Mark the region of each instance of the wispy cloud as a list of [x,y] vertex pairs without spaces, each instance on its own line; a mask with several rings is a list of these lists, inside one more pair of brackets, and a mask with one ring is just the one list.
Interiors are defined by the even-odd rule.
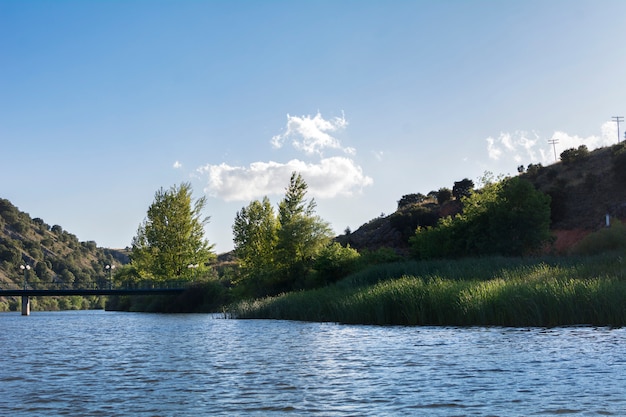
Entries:
[[175,169],[179,169],[183,167],[182,163],[177,160],[177,161],[174,162],[173,167]]
[[284,144],[286,140],[290,139],[293,147],[310,155],[315,154],[322,156],[325,149],[339,149],[348,154],[354,154],[356,149],[348,147],[342,147],[341,142],[329,133],[344,129],[348,124],[344,115],[326,121],[319,112],[313,118],[309,115],[300,117],[287,115],[287,125],[284,133],[272,137],[271,142],[272,146],[276,148],[281,148]]
[[[341,142],[329,133],[345,128],[348,123],[344,117],[325,120],[318,112],[314,117],[308,116],[296,117],[288,116],[287,126],[284,133],[273,137],[270,144],[275,148],[281,148],[288,138],[296,150],[309,156],[318,157],[310,163],[296,158],[287,162],[261,161],[253,162],[246,166],[234,166],[224,163],[218,165],[208,164],[197,169],[198,173],[208,181],[204,191],[209,195],[229,201],[243,201],[259,198],[265,195],[283,195],[291,174],[294,170],[302,175],[309,187],[308,191],[313,197],[330,198],[337,196],[348,196],[361,192],[363,188],[372,184],[374,180],[363,173],[362,169],[350,156],[357,152],[352,148],[342,146]],[[323,157],[323,150],[330,151],[340,151],[344,156]]]
[[[572,148],[576,148],[584,144],[590,150],[615,144],[617,140],[616,124],[607,120],[600,128],[600,134],[583,137],[576,135],[572,135],[562,131],[555,131],[550,137],[541,137],[537,132],[516,131],[512,133],[503,131],[497,138],[487,137],[487,152],[490,159],[497,160],[507,159],[519,164],[524,163],[553,163],[555,150],[558,157],[562,151]],[[554,148],[548,140],[555,140]]]

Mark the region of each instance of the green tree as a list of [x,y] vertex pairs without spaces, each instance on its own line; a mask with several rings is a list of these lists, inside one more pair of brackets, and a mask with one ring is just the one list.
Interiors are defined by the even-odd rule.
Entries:
[[237,212],[233,226],[234,251],[239,263],[241,277],[238,283],[245,287],[249,295],[258,296],[262,295],[264,287],[268,284],[275,269],[275,254],[278,237],[279,224],[273,209],[268,198],[264,197],[262,201],[255,200]]
[[426,198],[427,197],[420,193],[413,193],[415,194],[411,194],[403,195],[401,199],[398,201],[397,206],[397,210],[399,210],[405,207],[421,203],[426,199]]
[[335,282],[355,271],[357,267],[360,256],[358,252],[349,246],[343,247],[338,242],[334,242],[321,249],[315,260],[315,267],[317,278],[315,285],[316,286]]
[[240,279],[236,282],[240,291],[245,295],[259,296],[276,293],[306,286],[307,276],[313,269],[316,258],[320,252],[331,240],[332,232],[328,224],[315,214],[315,201],[306,199],[307,185],[300,174],[293,172],[284,197],[280,202],[276,216],[266,196],[262,201],[253,201],[237,213],[233,227],[235,253],[239,261],[240,271]]
[[212,247],[204,237],[204,225],[209,221],[208,217],[202,218],[202,212],[206,204],[205,196],[193,201],[190,183],[183,183],[179,186],[174,186],[167,190],[161,189],[155,193],[155,200],[149,208],[147,213],[147,217],[139,227],[137,233],[132,242],[131,257],[131,263],[142,277],[159,280],[180,279],[190,279],[194,276],[195,268],[189,268],[190,265],[198,265],[201,269],[215,256],[212,251]]
[[471,256],[497,254],[504,255],[523,255],[537,249],[550,238],[549,228],[550,222],[550,197],[535,189],[531,183],[518,177],[506,179],[495,183],[489,183],[480,190],[463,199],[464,211],[462,215],[441,219],[437,226],[418,229],[410,241],[417,256],[422,258]]
[[329,243],[332,237],[332,231],[328,223],[315,214],[316,202],[312,199],[307,202],[306,195],[308,186],[300,174],[293,172],[284,198],[279,204],[278,218],[280,226],[278,231],[277,256],[277,264],[282,268],[277,288],[281,290],[291,288],[300,280],[304,279],[315,256],[321,249]]
[[454,182],[454,185],[452,190],[452,194],[455,198],[460,200],[465,197],[469,197],[474,187],[474,184],[472,180],[466,178],[462,180]]
[[464,212],[468,220],[468,234],[467,241],[468,249],[477,254],[523,255],[537,249],[550,238],[550,197],[534,188],[531,182],[517,177],[513,177],[484,187],[481,193],[477,193],[464,200]]
[[449,189],[444,187],[439,189],[436,196],[438,205],[441,205],[450,200],[452,196],[452,191]]

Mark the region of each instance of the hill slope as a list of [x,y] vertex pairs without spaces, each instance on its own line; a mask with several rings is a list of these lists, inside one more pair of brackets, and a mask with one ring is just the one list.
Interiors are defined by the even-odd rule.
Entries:
[[29,214],[20,211],[7,199],[0,199],[0,286],[4,288],[20,285],[23,279],[23,272],[20,268],[21,265],[32,267],[28,272],[28,281],[33,285],[48,283],[62,283],[68,285],[73,285],[107,279],[105,265],[120,265],[128,262],[128,256],[122,251],[96,247],[96,242],[79,242],[76,236],[64,230],[58,225],[50,226],[39,218],[31,218]]
[[[563,251],[573,243],[592,231],[604,227],[607,213],[611,218],[626,219],[626,148],[623,143],[611,147],[601,148],[591,152],[568,150],[561,154],[563,160],[551,165],[544,167],[539,164],[531,164],[518,175],[528,180],[539,190],[551,196],[551,228],[557,239],[553,248],[556,252]],[[375,250],[385,247],[394,249],[401,254],[406,254],[409,250],[408,240],[418,226],[428,226],[436,224],[439,218],[459,213],[462,207],[459,201],[454,200],[438,205],[435,198],[424,198],[422,202],[403,206],[390,215],[373,219],[353,232],[336,237],[341,244],[349,244],[357,250]]]

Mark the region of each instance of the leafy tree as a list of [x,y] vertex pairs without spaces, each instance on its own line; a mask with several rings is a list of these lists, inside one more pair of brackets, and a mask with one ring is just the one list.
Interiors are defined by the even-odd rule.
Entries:
[[452,196],[452,192],[450,189],[443,187],[438,190],[437,195],[437,202],[440,206],[441,205],[450,200],[451,200]]
[[275,253],[278,240],[278,221],[268,198],[264,197],[262,201],[255,200],[237,212],[233,226],[235,253],[239,261],[241,276],[241,282],[252,293],[248,295],[261,295],[263,288],[268,282],[275,269]]
[[318,279],[317,285],[320,285],[335,282],[355,271],[360,257],[359,253],[354,249],[349,246],[343,247],[338,242],[334,242],[321,249],[315,261],[315,268]]
[[418,226],[432,226],[436,224],[438,220],[438,214],[433,210],[424,206],[416,205],[397,211],[390,216],[389,219],[391,226],[401,233],[405,243],[413,234]]
[[549,228],[550,220],[550,197],[535,189],[531,183],[518,177],[486,185],[480,190],[463,199],[464,211],[462,215],[441,219],[436,227],[419,228],[410,241],[417,256],[421,258],[451,257],[498,254],[503,255],[522,255],[537,249],[550,238]]
[[323,247],[329,243],[332,236],[332,231],[328,223],[315,214],[316,203],[312,198],[309,202],[305,199],[308,186],[300,174],[293,172],[284,198],[279,204],[278,220],[280,225],[278,232],[278,237],[276,259],[281,271],[278,287],[282,289],[292,287],[298,279],[304,278],[308,268],[315,256]]
[[198,265],[202,267],[215,256],[212,252],[212,247],[204,237],[204,226],[210,218],[202,218],[201,214],[206,204],[206,197],[193,201],[190,183],[183,183],[179,186],[174,186],[167,190],[161,189],[155,193],[155,200],[149,208],[147,213],[147,217],[139,227],[137,233],[132,242],[131,257],[131,263],[142,277],[147,277],[160,280],[177,279],[192,279],[194,272],[188,265]]
[[328,224],[315,215],[315,201],[306,199],[307,185],[300,174],[293,172],[285,196],[279,203],[277,217],[272,209],[266,196],[262,201],[254,201],[237,213],[233,227],[235,251],[240,263],[241,278],[238,283],[243,294],[259,296],[292,289],[298,286],[305,286],[306,276],[312,270],[315,260],[320,252],[331,240],[332,232]]
[[474,182],[471,180],[466,178],[462,180],[455,182],[452,190],[452,194],[455,198],[459,200],[465,197],[469,197],[474,187]]
[[492,194],[482,206],[477,205],[468,198],[473,210],[466,214],[474,219],[471,223],[469,245],[479,254],[523,255],[537,249],[550,238],[549,228],[550,224],[550,197],[534,188],[530,182],[517,177],[505,180],[493,185],[493,189],[489,190]]
[[402,197],[398,202],[397,209],[399,210],[410,205],[422,203],[425,199],[427,197],[420,193],[413,193],[415,194],[411,194],[403,195]]
[[5,261],[11,264],[16,264],[20,262],[22,257],[20,252],[18,248],[16,248],[8,242],[0,238],[0,261]]

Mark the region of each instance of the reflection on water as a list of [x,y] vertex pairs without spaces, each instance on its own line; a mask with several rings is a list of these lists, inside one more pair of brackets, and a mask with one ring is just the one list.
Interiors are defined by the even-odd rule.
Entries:
[[256,320],[225,320],[209,315],[164,315],[84,311],[80,312],[36,312],[25,318],[16,313],[0,313],[0,415],[15,416],[69,415],[74,416],[119,416],[278,415],[357,416],[410,415],[441,416],[626,415],[626,330],[620,329],[577,327],[548,329],[404,327],[381,327]]

